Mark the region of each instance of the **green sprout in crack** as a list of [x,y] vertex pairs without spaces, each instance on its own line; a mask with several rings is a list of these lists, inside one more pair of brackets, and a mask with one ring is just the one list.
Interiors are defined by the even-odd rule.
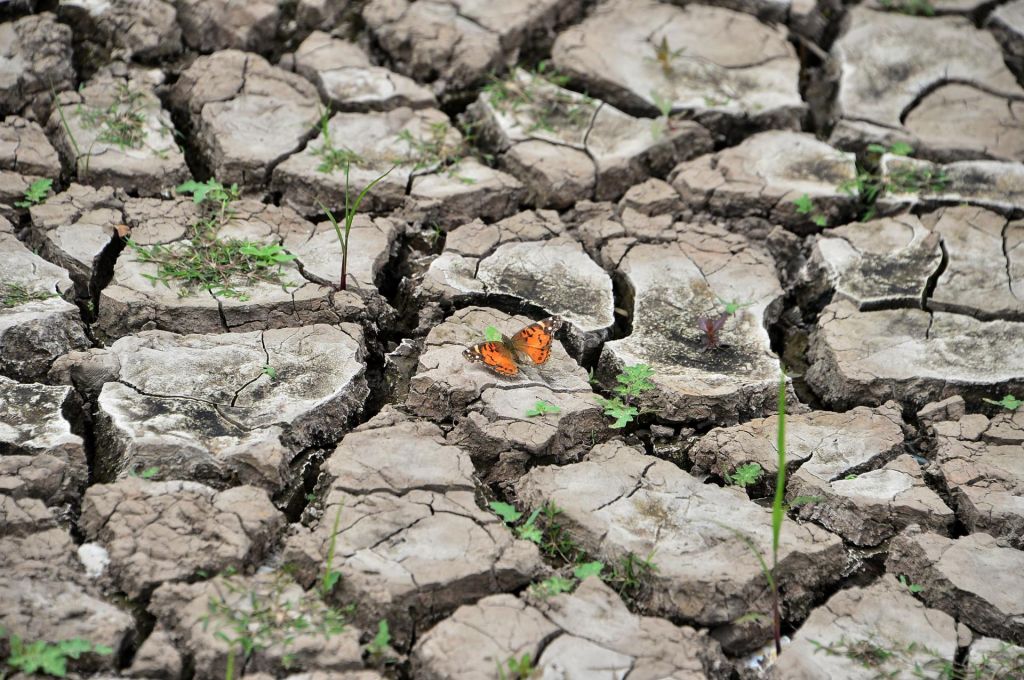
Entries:
[[336,148],[331,135],[329,124],[331,112],[330,107],[322,109],[319,123],[321,146],[312,150],[312,154],[321,159],[317,169],[320,173],[330,173],[348,168],[350,165],[363,164],[364,160],[358,153],[348,148]]
[[142,274],[155,285],[159,283],[169,287],[173,281],[179,285],[179,296],[186,297],[204,289],[217,296],[232,298],[244,301],[250,298],[241,289],[262,282],[286,288],[291,285],[284,278],[284,265],[297,258],[277,243],[259,243],[235,239],[221,240],[219,230],[232,217],[231,203],[239,197],[237,185],[227,187],[212,179],[205,182],[188,181],[177,188],[178,193],[192,193],[194,203],[205,206],[205,216],[188,226],[185,240],[167,245],[142,246],[129,238],[126,242],[134,251],[141,262],[157,264],[157,274]]
[[548,414],[558,414],[561,410],[559,406],[543,400],[537,400],[534,406],[526,411],[526,416],[529,417],[542,416]]
[[725,479],[731,484],[742,487],[758,483],[764,471],[758,463],[749,463],[737,467],[733,473],[724,475]]
[[496,661],[499,680],[527,680],[534,677],[538,670],[534,665],[530,654],[527,652],[520,657],[511,656],[506,661],[504,666]]
[[[7,645],[10,652],[3,663],[6,667],[28,675],[37,674],[63,678],[67,676],[67,660],[78,660],[85,654],[92,654],[100,656],[110,656],[114,650],[107,646],[93,643],[83,638],[73,638],[53,643],[41,640],[28,643],[19,636],[12,633],[8,635]],[[0,667],[0,678],[5,676],[4,670]],[[0,636],[7,633],[0,627]]]
[[887,154],[895,156],[908,157],[913,153],[913,147],[903,142],[896,142],[887,147],[879,144],[871,144],[866,147],[867,154],[864,165],[858,161],[856,176],[839,184],[836,190],[859,197],[865,208],[860,221],[869,221],[877,215],[877,200],[886,194],[905,193],[937,193],[942,191],[948,186],[949,178],[941,168],[909,166],[891,168],[887,177],[883,177],[880,166],[881,155]]
[[1011,394],[1007,394],[1000,400],[995,400],[986,398],[982,398],[983,402],[999,406],[1010,411],[1014,411],[1020,407],[1024,402],[1017,398]]
[[54,292],[32,289],[21,283],[0,281],[0,308],[11,308],[32,302],[45,300],[58,296]]
[[663,35],[661,41],[652,45],[654,53],[653,60],[661,69],[663,74],[666,78],[671,79],[675,75],[674,62],[684,54],[684,48],[673,50],[671,49],[667,40],[667,36]]
[[828,218],[820,211],[816,211],[812,199],[805,193],[797,199],[793,201],[797,214],[808,216],[812,223],[820,227],[828,227]]
[[547,62],[543,61],[524,79],[517,76],[520,71],[514,71],[503,79],[492,78],[492,82],[483,89],[494,109],[507,113],[526,113],[532,121],[526,129],[526,135],[540,130],[553,133],[560,128],[583,130],[589,126],[594,115],[595,103],[589,96],[564,89],[568,85],[569,78],[557,72]]
[[645,393],[655,389],[655,385],[648,379],[654,375],[653,369],[643,363],[630,366],[625,366],[616,377],[618,384],[613,390],[616,396],[609,398],[597,397],[597,402],[604,410],[604,414],[614,419],[609,427],[616,429],[624,428],[628,423],[633,422],[641,412],[634,402]]
[[23,194],[23,200],[14,202],[14,206],[27,209],[45,202],[51,189],[53,184],[53,180],[48,178],[41,178],[32,182]]
[[147,118],[145,96],[143,92],[133,90],[126,84],[120,84],[113,102],[105,108],[87,108],[79,105],[77,112],[86,128],[99,130],[97,141],[115,145],[122,149],[139,149],[145,145]]

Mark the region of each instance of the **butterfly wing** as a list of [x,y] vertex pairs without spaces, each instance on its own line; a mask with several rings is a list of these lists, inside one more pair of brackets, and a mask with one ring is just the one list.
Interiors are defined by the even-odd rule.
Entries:
[[513,336],[511,342],[516,351],[526,354],[536,364],[542,364],[549,360],[554,333],[561,327],[562,321],[556,317],[550,317],[531,325],[527,326]]
[[517,375],[519,369],[512,353],[502,342],[494,341],[488,341],[467,348],[463,353],[464,357],[472,363],[481,363],[500,375],[509,376]]

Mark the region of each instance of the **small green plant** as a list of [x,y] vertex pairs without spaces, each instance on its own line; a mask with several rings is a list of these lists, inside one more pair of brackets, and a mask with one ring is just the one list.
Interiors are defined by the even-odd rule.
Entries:
[[741,302],[737,300],[727,301],[719,298],[719,300],[724,306],[724,312],[728,315],[735,315],[740,309],[751,306],[755,303],[751,302]]
[[757,483],[763,474],[763,470],[758,463],[749,463],[737,467],[731,475],[727,473],[724,476],[729,483],[738,486],[745,487]]
[[503,339],[503,335],[496,327],[492,326],[487,326],[484,332],[485,341],[490,342],[501,342]]
[[391,644],[391,638],[389,626],[387,620],[383,619],[378,622],[378,630],[374,637],[367,646],[367,651],[374,660],[381,660]]
[[0,308],[9,308],[32,302],[45,300],[54,297],[58,297],[56,293],[31,289],[21,283],[0,281]]
[[1013,394],[1006,394],[1000,401],[984,398],[981,400],[987,403],[999,406],[1005,409],[1013,411],[1019,408],[1024,402],[1018,399]]
[[852,474],[847,474],[843,479],[848,481],[850,480],[854,480],[859,478],[859,475],[854,473],[850,473]]
[[261,367],[261,371],[263,375],[265,375],[272,380],[276,379],[277,375],[276,368],[268,364]]
[[887,153],[894,155],[907,157],[911,155],[914,150],[912,146],[904,142],[895,142],[887,147],[880,144],[868,144],[866,150],[870,153],[880,155]]
[[337,149],[334,145],[329,126],[331,111],[329,107],[322,109],[319,123],[321,146],[312,150],[313,155],[319,157],[321,161],[317,169],[320,173],[331,173],[345,168],[350,165],[357,165],[366,162],[359,154],[348,148]]
[[523,514],[510,504],[498,501],[493,501],[488,506],[507,524],[513,527],[515,532],[520,539],[528,540],[539,545],[542,541],[543,533],[537,523],[537,519],[543,508],[538,508],[531,513],[523,523],[517,525],[518,521],[523,518]]
[[53,184],[53,180],[48,178],[43,178],[33,181],[25,191],[23,200],[14,202],[14,207],[27,208],[44,203],[46,200]]
[[641,589],[647,578],[658,570],[658,565],[653,561],[654,551],[642,558],[630,552],[621,557],[617,562],[613,562],[610,566],[610,573],[602,577],[605,582],[618,592],[620,596],[627,597],[633,595]]
[[[590,124],[596,107],[594,100],[585,95],[564,90],[569,81],[569,77],[558,73],[547,61],[541,61],[525,80],[516,76],[517,70],[503,80],[492,76],[491,81],[483,90],[492,106],[503,112],[526,112],[532,121],[525,131],[528,135],[539,130],[554,132],[559,128],[583,130]],[[548,82],[560,89],[543,86]]]
[[786,385],[785,374],[781,374],[779,383],[777,410],[777,470],[775,490],[772,508],[772,561],[770,585],[772,593],[773,613],[773,632],[776,654],[781,654],[781,606],[777,581],[774,576],[777,570],[778,553],[782,524],[785,517],[786,507],[784,499],[786,478],[786,451],[785,444],[786,408]]
[[[79,168],[79,162],[83,157],[81,150],[67,120],[63,106],[51,83],[50,88],[51,98],[55,105],[63,128],[70,142],[75,153],[74,166],[77,175]],[[85,165],[81,170],[81,179],[84,179],[88,173],[89,154],[85,154]]]
[[554,503],[549,501],[541,507],[541,519],[543,527],[543,540],[540,546],[543,553],[552,558],[556,558],[570,564],[577,564],[584,556],[584,552],[557,518],[563,511]]
[[351,228],[361,203],[374,187],[394,170],[394,166],[383,173],[370,182],[357,196],[354,200],[350,200],[350,163],[345,163],[344,169],[345,181],[344,228],[340,225],[333,213],[318,200],[318,205],[324,212],[334,229],[338,240],[341,252],[341,267],[338,286],[338,290],[347,290],[347,274],[349,243]]
[[97,141],[115,145],[122,149],[136,149],[144,147],[146,135],[145,127],[147,116],[145,109],[145,93],[133,90],[126,84],[119,84],[114,100],[105,108],[86,108],[79,105],[77,112],[86,128],[99,130]]
[[605,567],[604,563],[600,561],[593,561],[589,562],[581,563],[574,568],[573,573],[574,577],[581,581],[591,576],[595,576],[600,577]]
[[537,669],[534,667],[530,653],[525,653],[519,658],[512,656],[507,659],[504,666],[498,662],[497,666],[498,676],[499,680],[526,680],[534,676]]
[[200,205],[209,200],[212,203],[216,203],[218,207],[217,214],[218,222],[224,223],[231,214],[230,207],[231,203],[240,197],[238,185],[233,183],[229,188],[212,178],[204,182],[197,182],[193,180],[189,180],[174,188],[176,192],[182,194],[191,194],[195,204]]
[[543,599],[562,593],[570,592],[574,589],[576,582],[561,576],[555,575],[532,585],[530,589],[533,594]]
[[542,416],[548,414],[556,414],[561,412],[560,407],[543,400],[538,400],[533,407],[526,411],[526,416],[529,417]]
[[812,199],[805,193],[793,202],[798,214],[804,215],[808,215],[810,220],[816,225],[822,227],[828,226],[828,222],[827,218],[823,213],[816,211]]
[[653,59],[661,69],[663,74],[667,79],[671,79],[675,74],[674,62],[684,54],[684,48],[673,50],[670,47],[667,40],[667,36],[663,35],[660,42],[653,44],[654,55]]
[[655,389],[655,385],[648,379],[655,374],[651,367],[642,363],[624,367],[616,377],[617,384],[612,390],[617,396],[610,398],[597,397],[598,402],[604,409],[604,414],[614,419],[610,427],[614,429],[622,429],[639,415],[639,408],[634,405],[635,400],[645,393]]
[[343,505],[339,504],[333,521],[331,533],[328,542],[328,549],[322,574],[319,588],[321,596],[325,598],[332,593],[341,577],[341,573],[333,568],[333,564],[335,556],[337,537],[339,533],[341,516]]
[[158,475],[161,469],[159,466],[151,466],[137,472],[133,470],[129,474],[130,476],[148,480],[152,479]]
[[887,193],[904,193],[941,192],[950,180],[943,170],[927,166],[923,167],[911,166],[890,168],[888,177],[883,179],[879,166],[879,158],[886,153],[897,156],[910,156],[913,152],[913,147],[903,142],[897,142],[887,147],[879,144],[870,144],[865,148],[868,153],[865,164],[858,163],[856,176],[839,184],[837,190],[852,195],[857,195],[865,207],[860,221],[867,221],[873,219],[877,213],[876,201]]
[[455,142],[450,139],[450,134],[453,129],[449,121],[439,121],[429,125],[427,133],[416,137],[409,129],[402,129],[396,136],[409,147],[404,156],[394,160],[395,165],[412,166],[412,172],[427,168],[444,167],[455,167],[468,153],[467,143],[459,136]]
[[[68,659],[78,660],[83,654],[89,653],[104,656],[111,655],[114,651],[109,647],[93,643],[80,637],[53,643],[42,641],[27,643],[12,633],[8,637],[10,652],[5,664],[14,670],[30,675],[38,673],[56,677],[66,677]],[[0,636],[6,633],[0,628]],[[0,671],[0,677],[4,672]]]
[[652,136],[656,139],[661,137],[674,129],[675,126],[672,120],[671,115],[674,103],[671,97],[664,95],[657,91],[652,90],[650,93],[652,101],[659,112],[660,116],[651,123],[651,128]]
[[906,576],[901,574],[898,579],[901,585],[909,590],[913,594],[919,593],[923,591],[924,587],[918,584],[914,584],[909,582]]

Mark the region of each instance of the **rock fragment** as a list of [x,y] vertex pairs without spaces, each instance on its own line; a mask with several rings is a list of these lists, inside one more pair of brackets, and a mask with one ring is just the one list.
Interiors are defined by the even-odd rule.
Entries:
[[51,90],[60,92],[73,87],[76,78],[72,64],[71,28],[57,22],[55,15],[50,12],[43,12],[3,23],[0,27],[0,115],[16,114],[41,123],[48,118],[52,104]]

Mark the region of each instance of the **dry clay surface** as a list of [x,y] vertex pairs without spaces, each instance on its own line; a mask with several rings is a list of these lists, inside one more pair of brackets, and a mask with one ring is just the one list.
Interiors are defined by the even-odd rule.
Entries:
[[503,0],[19,0],[0,11],[0,676],[160,680],[792,680],[904,678],[1024,679],[1024,188],[1024,1],[938,0]]

